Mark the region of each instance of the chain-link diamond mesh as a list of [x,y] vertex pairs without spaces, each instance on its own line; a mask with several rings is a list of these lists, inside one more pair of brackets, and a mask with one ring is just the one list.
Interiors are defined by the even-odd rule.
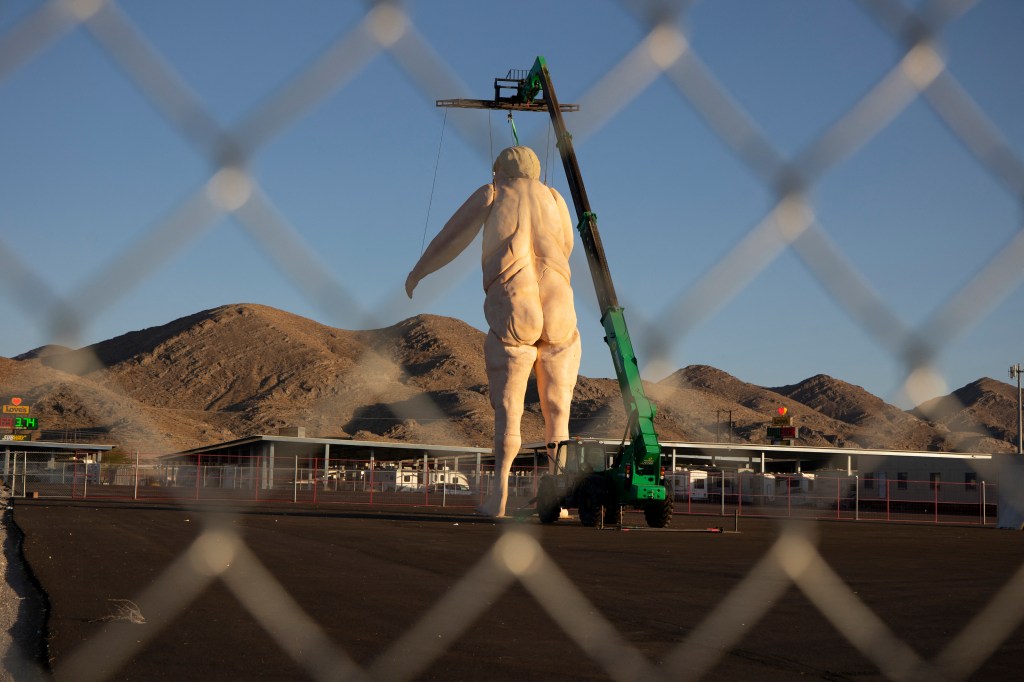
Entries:
[[[813,191],[830,172],[881,133],[912,104],[924,102],[1015,203],[1024,195],[1024,161],[945,65],[942,33],[975,3],[938,0],[911,9],[894,0],[860,0],[859,7],[888,33],[902,56],[839,119],[792,155],[783,152],[734,98],[688,40],[687,23],[692,1],[622,3],[643,28],[643,38],[580,99],[581,111],[573,121],[574,144],[580,148],[656,80],[663,76],[772,198],[770,210],[709,271],[658,310],[632,311],[640,355],[653,366],[666,362],[670,350],[740,292],[784,253],[795,253],[840,308],[902,368],[908,396],[928,397],[938,378],[932,362],[942,350],[985,318],[1022,281],[1024,233],[1018,230],[974,276],[920,324],[911,323],[890,306],[829,235],[816,213]],[[330,640],[232,530],[212,519],[207,530],[134,601],[147,618],[145,632],[111,630],[84,645],[58,670],[72,680],[106,679],[194,600],[211,581],[223,581],[253,617],[315,679],[414,679],[491,604],[518,581],[611,679],[658,679],[664,670],[682,670],[685,678],[699,679],[765,614],[766,605],[794,584],[839,632],[887,678],[901,679],[968,679],[1023,620],[1024,566],[932,661],[925,660],[891,631],[827,565],[806,525],[786,530],[748,575],[658,667],[631,646],[613,624],[599,614],[528,532],[513,528],[390,649],[425,652],[420,656],[382,656],[365,670]],[[0,282],[38,327],[68,339],[179,252],[189,250],[222,217],[230,214],[282,273],[319,310],[357,312],[368,326],[384,321],[402,296],[399,277],[391,300],[371,311],[353,289],[342,282],[262,189],[248,162],[293,122],[348,86],[378,56],[386,54],[419,90],[425,110],[440,98],[472,97],[453,67],[423,36],[401,2],[368,3],[363,19],[228,129],[222,125],[114,0],[54,0],[40,4],[0,37],[0,83],[79,28],[83,30],[141,94],[210,165],[209,179],[68,296],[59,294],[48,284],[47,272],[0,235]],[[482,157],[491,157],[485,118],[452,116],[454,131]],[[443,414],[436,406],[416,404],[417,416]]]

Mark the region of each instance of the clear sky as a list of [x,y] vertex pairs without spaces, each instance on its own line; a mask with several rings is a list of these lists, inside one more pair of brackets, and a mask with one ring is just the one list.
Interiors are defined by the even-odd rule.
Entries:
[[[11,357],[51,341],[78,347],[228,303],[263,303],[342,328],[379,328],[423,312],[454,316],[484,330],[477,242],[446,271],[426,279],[411,302],[401,288],[423,245],[472,191],[489,180],[490,155],[513,142],[504,114],[438,109],[435,98],[491,96],[493,79],[545,55],[560,99],[584,107],[567,117],[615,282],[646,377],[655,380],[689,364],[710,364],[758,386],[782,386],[822,372],[860,386],[903,407],[986,376],[1006,380],[1010,364],[1024,361],[1024,293],[1020,236],[1024,129],[1024,3],[1008,0],[956,4],[932,42],[907,69],[941,102],[910,92],[892,75],[906,55],[902,35],[888,22],[899,2],[877,16],[858,3],[839,0],[712,0],[685,4],[651,40],[650,4],[598,0],[493,2],[430,0],[401,5],[408,19],[362,32],[369,4],[328,0],[125,0],[104,9],[102,0],[71,3],[91,23],[86,27],[28,0],[0,2],[0,199],[0,355]],[[197,209],[218,168],[204,121],[228,132],[269,119],[243,160],[254,191],[236,216]],[[785,211],[781,229],[764,228],[779,200],[780,175],[751,151],[765,144],[783,161],[816,152],[802,198],[815,220],[809,227]],[[578,248],[573,261],[586,376],[612,376],[586,262]],[[537,150],[551,183],[568,197],[564,173],[549,145],[546,115],[518,113],[519,138]],[[918,355],[905,355],[907,330],[920,330],[936,375],[909,397],[901,391]],[[849,136],[827,147],[820,142],[867,95],[878,92]],[[981,158],[962,138],[984,132],[980,120],[997,132],[999,155]],[[308,99],[293,89],[325,55],[335,57]],[[736,142],[734,121],[755,134],[753,146]],[[181,108],[200,113],[196,126],[172,120]],[[66,302],[72,316],[55,314],[55,302]],[[360,52],[360,34],[379,40]]]

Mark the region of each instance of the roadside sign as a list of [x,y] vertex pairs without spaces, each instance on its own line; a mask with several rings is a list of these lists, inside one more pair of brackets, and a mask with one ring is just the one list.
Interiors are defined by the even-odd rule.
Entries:
[[2,413],[7,414],[15,414],[28,415],[30,412],[30,407],[26,405],[2,405]]
[[37,419],[33,417],[19,417],[13,417],[13,428],[16,430],[35,430],[39,428]]

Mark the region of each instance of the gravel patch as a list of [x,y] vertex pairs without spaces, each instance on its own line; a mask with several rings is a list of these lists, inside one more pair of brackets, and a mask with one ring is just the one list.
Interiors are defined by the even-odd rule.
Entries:
[[42,663],[44,642],[43,629],[45,621],[45,598],[35,586],[24,564],[21,553],[22,532],[13,524],[13,510],[9,502],[10,490],[0,485],[0,540],[3,550],[0,554],[0,574],[3,578],[0,582],[0,682],[13,682],[27,680],[44,680],[50,678]]

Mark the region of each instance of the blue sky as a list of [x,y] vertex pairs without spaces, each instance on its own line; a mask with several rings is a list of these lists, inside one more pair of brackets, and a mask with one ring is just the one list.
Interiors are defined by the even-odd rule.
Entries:
[[[209,183],[218,166],[161,111],[93,31],[73,24],[26,49],[18,40],[44,3],[14,0],[0,4],[0,247],[9,251],[2,272],[0,355],[10,357],[51,341],[78,347],[232,302],[263,303],[342,328],[385,327],[420,312],[450,315],[484,329],[477,244],[406,300],[401,287],[422,246],[472,191],[489,179],[489,155],[513,142],[502,114],[437,109],[435,98],[491,96],[493,78],[545,55],[561,101],[590,104],[567,119],[616,285],[647,378],[657,380],[678,367],[707,363],[762,387],[794,383],[821,372],[858,385],[903,407],[986,376],[1001,379],[1024,354],[1024,291],[1019,257],[1001,270],[1005,282],[964,305],[975,313],[937,335],[924,325],[1010,245],[1021,229],[1021,195],[976,157],[924,97],[900,106],[878,131],[816,175],[803,195],[823,236],[896,321],[922,330],[939,351],[931,360],[936,379],[911,396],[902,391],[910,366],[851,307],[794,248],[744,262],[705,297],[700,285],[762,223],[779,201],[771,182],[731,147],[671,78],[606,80],[651,30],[639,3],[588,1],[494,3],[440,0],[402,4],[424,58],[411,63],[381,50],[251,151],[245,166],[290,247],[305,254],[295,267],[299,274],[322,269],[345,295],[326,305],[279,260],[288,249],[260,238],[245,221],[226,213],[198,226],[177,225],[178,244],[148,250],[140,274],[132,250]],[[671,21],[723,91],[782,157],[791,158],[812,144],[893,71],[906,52],[889,28],[855,2],[706,0]],[[368,5],[356,2],[235,0],[125,0],[113,6],[212,119],[228,130],[262,109],[307,66],[363,22]],[[992,0],[970,4],[938,32],[934,45],[952,77],[1019,160],[1024,153],[1024,2]],[[582,250],[572,260],[586,376],[610,376],[612,371]],[[556,152],[547,150],[548,119],[540,114],[518,114],[520,140],[535,147],[554,186],[569,196]],[[83,324],[62,335],[49,304],[83,295]]]

